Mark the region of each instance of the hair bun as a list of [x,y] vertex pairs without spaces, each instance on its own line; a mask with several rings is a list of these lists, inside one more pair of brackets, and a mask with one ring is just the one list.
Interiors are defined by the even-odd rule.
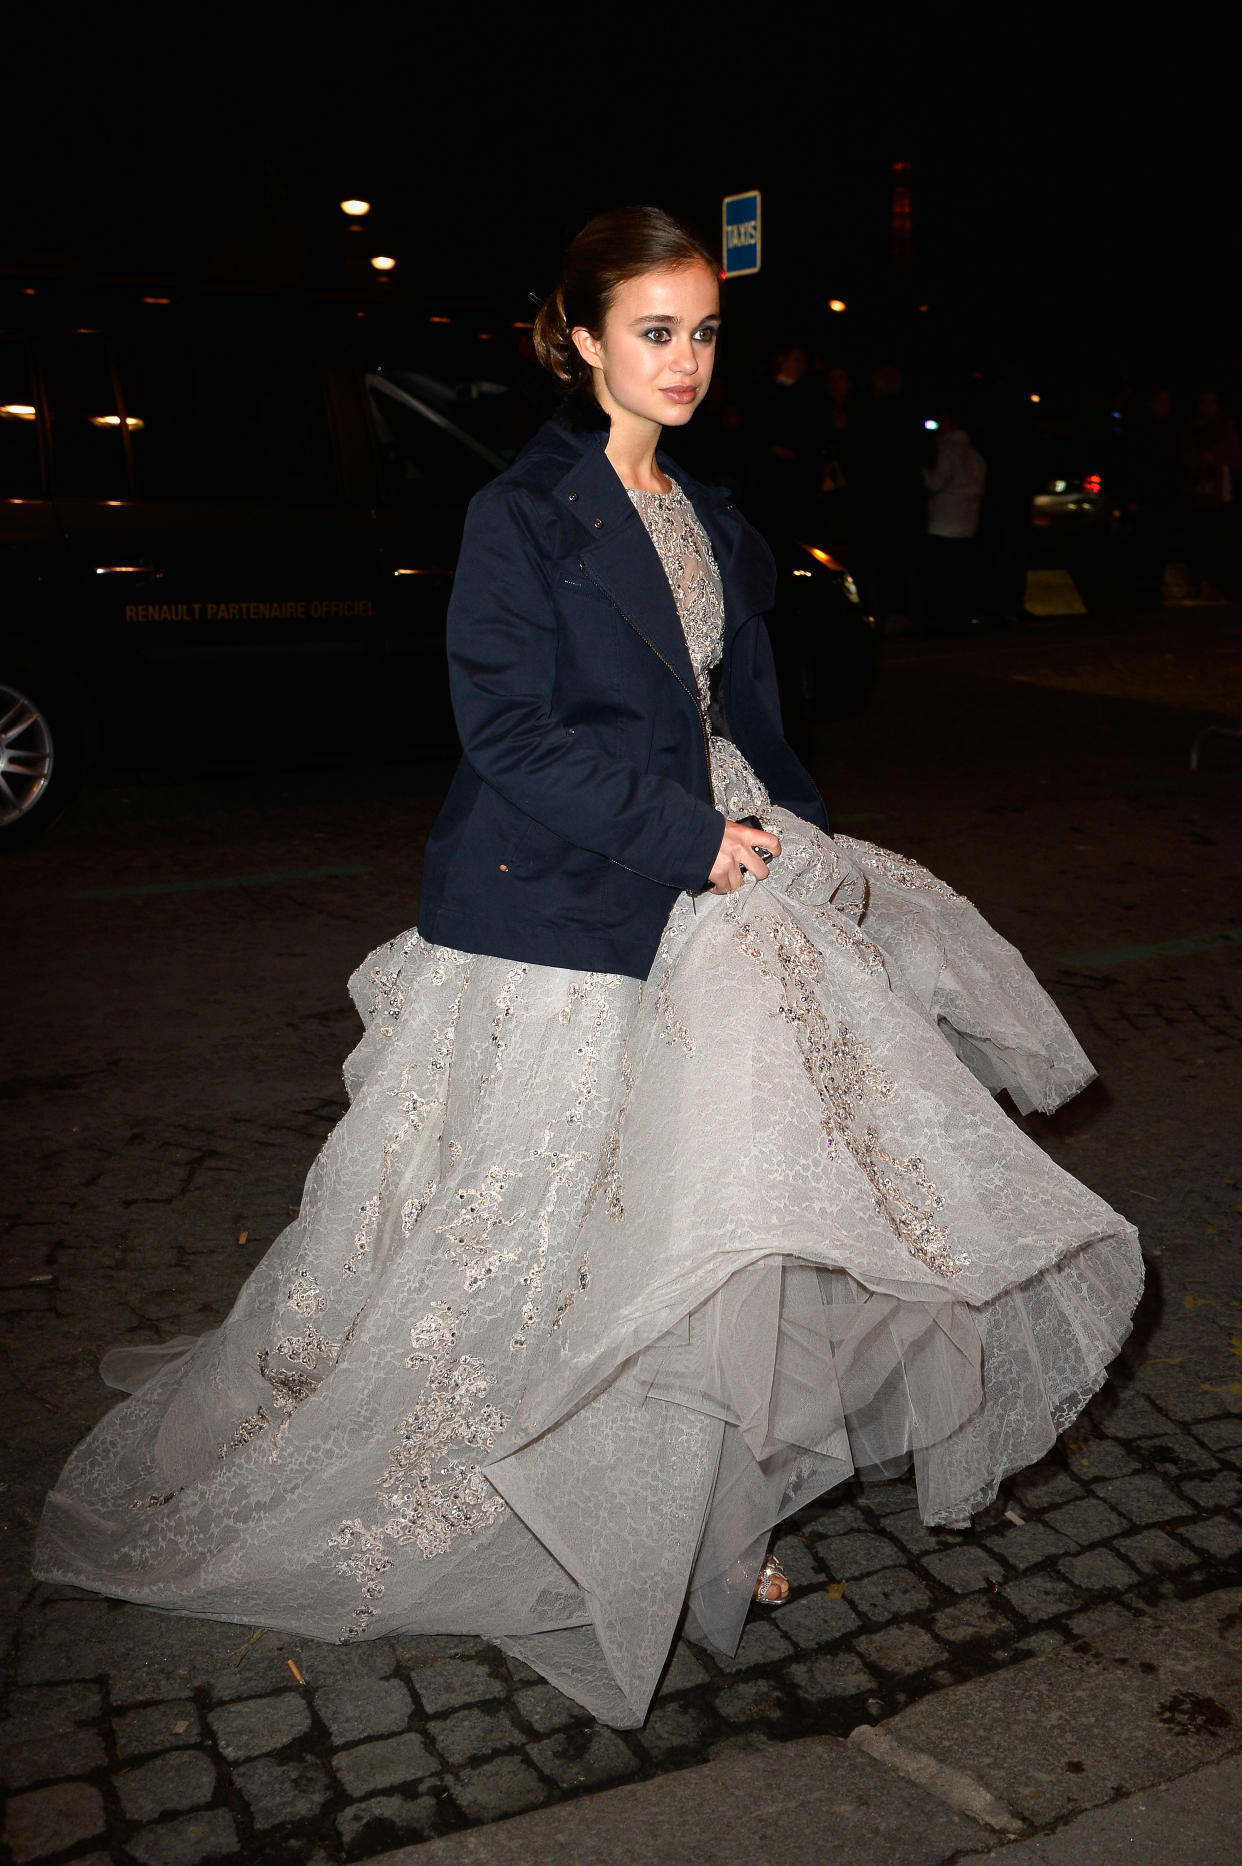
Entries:
[[536,314],[532,332],[533,344],[539,363],[566,386],[579,387],[589,377],[589,369],[573,341],[564,306],[563,290],[559,286],[541,304]]

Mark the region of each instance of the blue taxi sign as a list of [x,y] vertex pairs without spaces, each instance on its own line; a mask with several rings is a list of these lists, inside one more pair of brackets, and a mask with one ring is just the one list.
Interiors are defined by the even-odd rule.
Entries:
[[761,194],[757,189],[724,197],[722,211],[723,218],[722,241],[724,275],[730,277],[758,273],[761,261]]

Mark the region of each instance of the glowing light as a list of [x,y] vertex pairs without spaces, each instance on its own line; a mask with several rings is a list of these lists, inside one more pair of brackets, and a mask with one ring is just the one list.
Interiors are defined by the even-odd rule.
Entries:
[[1040,394],[1035,393],[1031,393],[1029,399],[1032,404],[1039,404],[1041,400]]
[[835,557],[819,548],[802,543],[801,547],[818,562],[829,569],[840,572],[845,568]]
[[373,269],[382,273],[390,272],[395,268],[396,262],[394,257],[383,255],[371,257],[370,262]]
[[448,324],[452,321],[448,316],[440,315],[430,315],[427,321],[434,324]]
[[[120,428],[122,424],[122,418],[115,414],[87,417],[92,426],[104,429]],[[124,420],[124,426],[130,431],[141,431],[144,427],[146,422],[141,418],[127,415]]]
[[846,311],[847,307],[845,301],[835,298],[829,301],[829,309],[835,313],[842,313]]
[[340,202],[341,211],[351,218],[360,218],[369,213],[372,204],[367,201],[353,198],[348,198]]
[[926,419],[923,424],[926,431],[934,432],[939,430],[939,422],[933,419]]
[[793,572],[794,577],[809,578],[814,574],[807,569],[796,568]]
[[512,321],[511,328],[526,330],[533,329],[533,323],[528,321]]
[[918,306],[919,313],[924,314],[929,313],[931,309],[930,304],[922,304]]
[[111,565],[96,567],[96,575],[125,574],[139,574],[149,571],[150,566],[136,565]]
[[1083,489],[1090,494],[1098,494],[1101,489],[1101,477],[1097,474],[1086,475],[1083,481]]
[[155,305],[166,305],[171,302],[170,298],[162,296],[144,296],[141,300],[142,304]]
[[33,405],[19,404],[0,405],[0,417],[11,420],[20,421],[33,421],[36,417],[36,410]]

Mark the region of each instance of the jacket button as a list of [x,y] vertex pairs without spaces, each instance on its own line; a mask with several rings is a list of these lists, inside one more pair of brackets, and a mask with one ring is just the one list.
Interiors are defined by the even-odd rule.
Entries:
[[572,491],[568,493],[568,499],[572,502],[578,501],[579,495],[577,491]]
[[595,517],[593,523],[596,528],[603,528],[604,520],[600,517]]

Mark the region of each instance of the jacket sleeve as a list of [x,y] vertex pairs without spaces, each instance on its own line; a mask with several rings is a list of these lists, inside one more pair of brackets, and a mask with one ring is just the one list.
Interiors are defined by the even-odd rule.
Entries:
[[502,797],[559,837],[675,889],[701,889],[719,850],[725,824],[722,814],[675,782],[608,755],[553,717],[557,632],[551,580],[551,549],[520,490],[493,486],[476,495],[468,514],[447,623],[447,646],[453,707],[464,755],[479,777]]

